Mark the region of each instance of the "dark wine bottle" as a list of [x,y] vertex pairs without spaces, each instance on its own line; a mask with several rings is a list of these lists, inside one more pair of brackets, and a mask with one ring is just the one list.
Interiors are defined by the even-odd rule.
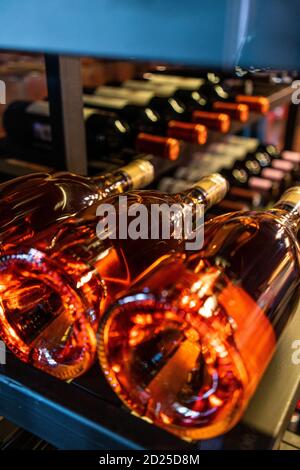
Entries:
[[152,91],[144,90],[131,90],[124,88],[108,86],[102,86],[95,89],[95,94],[83,95],[84,104],[93,108],[112,111],[118,115],[121,119],[126,120],[135,131],[144,133],[171,137],[199,144],[205,144],[207,137],[207,132],[206,127],[196,123],[183,122],[179,119],[186,117],[185,107],[175,100],[166,100],[165,95],[167,92],[166,87],[162,88],[157,97]]
[[[157,110],[164,116],[167,121],[174,119],[202,124],[210,128],[226,133],[230,127],[230,117],[228,113],[213,111],[205,99],[193,97],[194,92],[190,91],[182,90],[182,87],[172,83],[167,85],[162,85],[149,80],[128,80],[122,83],[122,87],[109,87],[109,91],[105,90],[105,94],[109,93],[113,96],[124,96],[124,90],[129,90],[127,93],[128,99],[137,92],[142,93],[149,93],[152,98],[148,98],[148,102],[152,99],[155,104]],[[99,87],[96,91],[98,94],[103,92],[103,87]],[[171,107],[171,112],[167,110]],[[143,102],[145,106],[147,102]]]
[[[155,136],[139,131],[131,126],[127,121],[121,119],[117,114],[103,110],[97,109],[84,108],[83,112],[85,123],[87,142],[88,154],[94,158],[100,158],[108,157],[112,154],[117,153],[124,148],[134,148],[139,152],[151,153],[170,160],[175,160],[179,157],[180,145],[178,140],[168,137]],[[47,101],[38,101],[34,102],[22,101],[16,101],[9,105],[4,114],[3,123],[5,129],[8,137],[11,141],[39,147],[43,149],[51,149],[52,138],[49,114],[49,105]]]
[[272,181],[266,177],[256,176],[251,173],[248,169],[244,168],[224,168],[221,173],[229,182],[231,186],[242,188],[246,188],[257,191],[263,198],[263,204],[266,204],[275,199],[280,194],[280,190],[278,182]]
[[213,89],[208,89],[206,81],[201,78],[188,78],[164,75],[163,76],[149,73],[144,75],[144,77],[157,84],[162,86],[166,83],[169,83],[176,87],[176,95],[188,106],[192,109],[201,109],[212,110],[226,113],[230,115],[232,119],[242,122],[248,121],[249,117],[249,109],[247,105],[235,103],[229,96],[217,89],[219,93],[214,92],[214,87],[210,87]]
[[[250,110],[264,114],[269,111],[270,105],[268,98],[265,96],[257,96],[252,94],[253,89],[247,90],[248,94],[246,94],[246,90],[242,94],[233,87],[227,85],[215,74],[205,74],[201,71],[195,75],[200,75],[197,77],[193,76],[189,76],[190,79],[198,79],[202,82],[197,91],[204,95],[210,102],[215,102],[220,103],[216,106],[221,106],[221,102],[229,102],[243,104],[247,105]],[[178,83],[186,77],[155,73],[150,73],[148,74],[144,74],[144,77],[164,84],[170,77],[174,82],[177,78]]]
[[290,179],[283,171],[268,167],[266,168],[262,167],[255,158],[249,156],[246,160],[242,161],[236,161],[232,169],[242,170],[246,170],[251,176],[260,176],[264,178],[268,179],[278,186],[279,192],[280,193],[289,185]]
[[262,171],[266,168],[270,168],[281,171],[283,173],[284,177],[283,185],[285,189],[291,185],[293,181],[293,164],[280,158],[273,159],[266,153],[257,152],[252,154],[251,153],[247,154],[244,160],[244,163],[251,166],[254,162],[255,167],[257,162]]

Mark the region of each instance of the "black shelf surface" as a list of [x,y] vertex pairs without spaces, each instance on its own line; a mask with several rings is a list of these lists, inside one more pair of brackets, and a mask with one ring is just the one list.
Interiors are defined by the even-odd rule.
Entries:
[[18,425],[28,430],[61,449],[134,449],[157,448],[163,443],[166,449],[190,448],[189,444],[181,441],[169,434],[135,417],[124,408],[106,383],[97,364],[83,377],[71,383],[66,383],[58,380],[19,361],[9,353],[5,367],[1,365],[0,382],[0,392],[1,398],[0,413]]
[[160,449],[168,450],[217,449],[268,449],[277,448],[284,434],[300,393],[300,366],[292,363],[292,343],[300,337],[300,307],[283,335],[273,358],[265,374],[240,423],[226,435],[211,440],[188,443],[134,416],[124,407],[105,381],[99,366],[95,364],[89,372],[70,383],[63,382],[21,362],[8,352],[6,365],[0,366],[0,414],[55,446],[61,449],[145,449],[149,450]]

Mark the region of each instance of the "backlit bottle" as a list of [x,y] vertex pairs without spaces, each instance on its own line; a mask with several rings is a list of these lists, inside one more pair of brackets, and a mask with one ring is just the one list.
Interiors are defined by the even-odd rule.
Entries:
[[103,317],[100,328],[98,353],[106,378],[119,397],[137,414],[183,438],[192,439],[203,439],[215,437],[229,430],[240,418],[274,352],[277,342],[299,303],[300,275],[300,254],[297,236],[300,225],[300,188],[294,187],[287,190],[271,210],[235,213],[219,216],[205,223],[204,249],[164,260],[120,298]]
[[[185,241],[184,235],[175,236],[177,219],[187,207],[191,207],[196,219],[199,205],[206,210],[223,198],[227,190],[227,182],[220,174],[214,174],[200,180],[188,190],[175,195],[170,195],[156,191],[131,191],[123,196],[115,196],[101,202],[97,201],[73,217],[69,217],[58,226],[54,224],[35,235],[34,240],[25,237],[9,247],[0,258],[1,269],[0,274],[1,297],[0,304],[0,335],[7,345],[20,359],[62,379],[70,379],[83,373],[93,363],[96,347],[96,331],[100,317],[107,305],[122,291],[128,289],[131,283],[162,256],[166,256],[174,250],[184,251]],[[169,214],[169,231],[165,236],[161,230],[152,236],[152,229],[158,224],[159,216],[152,218],[152,207],[168,208],[174,204],[179,205],[179,212]],[[128,236],[131,224],[138,224],[134,210],[142,205],[142,210],[148,221],[142,220],[140,237]],[[116,213],[115,221],[106,228],[99,225],[108,223],[107,209]],[[125,236],[120,233],[125,229]]]
[[150,155],[137,159],[125,166],[103,175],[92,177],[86,177],[66,172],[48,173],[34,173],[10,180],[0,185],[0,255],[16,243],[22,243],[33,238],[44,229],[54,223],[58,226],[64,219],[74,216],[82,210],[109,197],[146,186],[153,181],[159,164],[157,159]]

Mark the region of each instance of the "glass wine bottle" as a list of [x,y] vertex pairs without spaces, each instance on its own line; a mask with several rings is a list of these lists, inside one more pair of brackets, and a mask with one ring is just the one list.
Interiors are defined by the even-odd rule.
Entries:
[[[173,196],[153,190],[132,191],[123,196],[115,196],[99,205],[98,201],[75,216],[68,218],[59,225],[54,224],[35,235],[34,240],[25,237],[9,247],[1,257],[0,284],[1,288],[0,335],[7,345],[20,359],[62,379],[70,379],[83,373],[92,363],[96,349],[96,331],[101,314],[119,292],[128,288],[131,282],[158,260],[162,256],[166,256],[174,250],[184,251],[186,237],[175,234],[178,218],[188,207],[192,208],[196,221],[199,206],[206,209],[223,198],[227,190],[227,182],[220,174],[214,174],[200,180],[188,190]],[[169,230],[164,236],[163,229],[152,235],[152,229],[159,224],[159,216],[152,218],[152,207],[170,208],[175,204],[179,205],[180,212],[169,213]],[[152,220],[141,224],[139,237],[130,237],[127,233],[132,222],[136,224],[135,208],[143,205],[143,211]],[[110,211],[114,210],[116,215],[113,226],[99,228],[99,224],[107,222],[108,214],[97,215],[99,210],[108,210],[108,203]],[[125,230],[125,235],[118,232]]]
[[[193,77],[184,77],[147,73],[143,76],[156,84],[160,84],[163,86],[166,84],[172,84],[176,89],[176,95],[185,103],[187,107],[193,110],[199,109],[209,111],[222,112],[228,114],[233,119],[243,122],[247,122],[249,118],[249,108],[247,104],[241,103],[235,103],[230,97],[224,93],[216,93],[214,88],[212,89],[207,87],[205,80]],[[198,116],[202,114],[197,114]]]
[[[138,91],[151,92],[154,96],[156,109],[160,111],[161,115],[165,117],[167,121],[176,119],[176,122],[183,121],[191,122],[201,124],[211,129],[216,130],[222,133],[226,133],[230,130],[231,120],[228,113],[213,110],[207,101],[203,96],[197,95],[192,91],[187,91],[183,97],[182,87],[176,84],[161,84],[148,80],[128,80],[122,83],[122,88],[114,88],[116,94],[123,88],[132,91]],[[244,109],[245,113],[248,107],[235,104],[236,107]],[[172,110],[168,111],[169,107]]]
[[[222,83],[222,81],[220,77],[213,73],[204,74],[200,71],[198,72],[188,76],[188,79],[195,80],[195,84],[197,84],[197,88],[196,90],[209,100],[209,102],[214,102],[219,104],[214,105],[215,109],[222,109],[222,104],[242,104],[247,106],[251,110],[265,115],[270,110],[270,104],[268,98],[265,96],[252,95],[252,89],[249,94],[245,93],[241,93],[233,87],[227,86],[225,82]],[[148,73],[144,74],[145,77],[160,83],[165,83],[169,80],[175,82],[184,84],[185,77],[174,75],[161,74],[156,72],[157,73]],[[231,112],[234,112],[234,107]],[[196,80],[198,80],[198,85],[196,81]]]
[[240,418],[274,352],[277,342],[299,303],[300,275],[300,253],[297,239],[300,226],[300,188],[295,186],[286,191],[271,210],[234,213],[217,217],[206,223],[204,244],[202,250],[163,260],[135,284],[126,294],[121,296],[103,317],[99,334],[98,355],[106,377],[116,393],[135,413],[183,438],[190,439],[203,439],[215,437],[228,431]]
[[[84,108],[83,113],[85,124],[88,155],[100,159],[108,158],[112,154],[117,153],[124,148],[134,148],[139,152],[151,153],[166,159],[175,160],[179,157],[180,147],[179,141],[174,138],[155,135],[140,131],[115,113],[114,114],[112,107],[104,109]],[[50,150],[52,140],[49,110],[49,105],[47,101],[25,102],[27,101],[17,101],[10,104],[4,113],[3,124],[9,139],[13,142],[20,142],[26,145],[34,146],[43,150]],[[111,99],[117,106],[120,100],[115,99]]]
[[41,231],[51,224],[57,225],[67,218],[73,216],[96,202],[100,202],[116,194],[121,194],[128,190],[141,188],[151,183],[156,175],[156,170],[159,166],[158,158],[145,154],[144,158],[138,158],[125,166],[103,175],[92,177],[86,177],[66,172],[29,174],[0,184],[0,253],[4,253],[11,245],[32,239]]
[[207,130],[205,126],[197,123],[183,122],[186,116],[185,107],[175,99],[168,99],[170,92],[170,87],[160,87],[157,93],[147,90],[131,89],[109,86],[100,86],[95,90],[95,94],[84,95],[83,99],[85,106],[113,111],[128,122],[136,133],[144,133],[155,135],[166,136],[198,144],[205,144],[207,137]]

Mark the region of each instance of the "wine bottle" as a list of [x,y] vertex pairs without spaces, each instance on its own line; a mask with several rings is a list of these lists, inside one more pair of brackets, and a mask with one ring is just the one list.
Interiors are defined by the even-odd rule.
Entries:
[[256,152],[252,154],[251,153],[246,156],[244,161],[254,161],[258,163],[261,169],[268,168],[273,168],[281,171],[284,175],[284,179],[285,183],[284,183],[286,187],[291,186],[295,178],[294,166],[291,162],[284,160],[280,158],[271,158],[267,153],[263,152]]
[[[275,145],[269,144],[261,144],[258,139],[254,138],[247,138],[239,136],[228,136],[230,135],[224,137],[224,141],[232,145],[244,146],[245,150],[253,154],[258,161],[260,160],[271,161],[271,166],[286,172],[292,172],[292,178],[294,181],[299,180],[300,174],[300,154],[296,152],[289,151],[285,151],[279,152]],[[287,164],[281,162],[289,162]]]
[[[176,84],[171,83],[168,86],[150,81],[136,80],[128,80],[122,83],[122,86],[130,90],[137,90],[152,91],[156,97],[160,99],[163,107],[168,103],[175,107],[176,112],[180,114],[179,121],[192,121],[206,126],[207,128],[216,130],[222,133],[226,133],[229,131],[231,123],[230,117],[228,113],[214,111],[211,106],[203,96],[196,95],[194,91],[186,91],[186,93],[182,93],[182,87]],[[178,105],[178,94],[181,98],[179,107]],[[167,120],[174,119],[167,115]],[[244,104],[242,108],[245,108]]]
[[[101,159],[110,156],[110,154],[117,153],[125,147],[134,148],[139,152],[152,153],[164,158],[171,160],[175,160],[179,157],[180,145],[176,139],[150,135],[130,127],[126,120],[121,120],[116,113],[98,109],[83,108],[83,114],[85,123],[88,154]],[[9,139],[14,142],[19,142],[28,145],[34,145],[43,149],[51,149],[52,136],[49,115],[49,105],[47,101],[28,102],[24,101],[16,101],[9,105],[4,114],[3,120],[3,124]],[[112,100],[118,103],[120,100]]]
[[163,177],[160,181],[158,185],[158,189],[159,191],[173,194],[179,192],[183,191],[190,187],[191,183],[185,180],[182,180],[176,179],[172,177]]
[[205,224],[205,239],[203,248],[198,252],[166,259],[156,266],[119,298],[103,317],[99,334],[98,356],[106,377],[116,393],[135,414],[143,417],[185,439],[201,439],[212,438],[227,432],[240,418],[274,352],[277,342],[299,303],[300,275],[300,255],[297,237],[300,226],[300,188],[295,187],[286,191],[271,210],[234,213],[216,217]]
[[266,177],[256,176],[246,168],[222,168],[221,173],[229,182],[231,186],[243,188],[246,188],[257,191],[262,197],[264,206],[271,201],[278,197],[280,193],[280,189],[279,182],[270,179]]
[[14,244],[21,243],[26,239],[27,242],[48,226],[59,223],[93,204],[98,203],[116,194],[120,194],[128,190],[142,188],[152,182],[160,165],[158,159],[152,156],[140,155],[140,157],[125,166],[103,175],[92,177],[86,177],[66,172],[29,174],[0,184],[0,238],[1,244],[0,253],[2,254]]
[[284,172],[280,170],[272,168],[266,167],[262,167],[256,159],[250,156],[244,161],[236,161],[234,165],[233,164],[233,169],[241,170],[245,169],[250,175],[257,176],[261,176],[270,180],[278,185],[279,193],[286,189],[290,181],[290,177]]
[[109,110],[113,109],[121,118],[126,119],[137,132],[143,132],[156,135],[165,135],[198,144],[204,144],[207,139],[207,131],[206,127],[200,124],[180,121],[186,114],[183,105],[174,99],[172,100],[165,98],[170,95],[169,88],[161,87],[156,95],[153,91],[129,89],[119,87],[107,86],[100,86],[95,91],[95,95],[84,95],[83,99],[86,106]]
[[[222,85],[222,80],[214,74],[212,74],[214,78],[210,80],[208,75],[204,76],[201,71],[199,77],[191,76],[189,80],[199,80],[199,85],[197,85],[197,91],[211,102],[219,103],[215,107],[216,110],[222,108],[222,103],[227,104],[233,103],[246,105],[250,110],[265,114],[270,110],[270,104],[268,98],[264,96],[255,96],[251,94],[240,93],[229,87],[224,82]],[[166,83],[170,78],[175,84],[175,81],[184,83],[185,77],[155,73],[147,73],[143,76],[162,84]],[[235,108],[232,108],[232,113],[233,111]]]
[[235,201],[228,199],[224,199],[221,201],[215,206],[211,209],[210,213],[215,215],[219,215],[234,212],[248,211],[252,208],[251,207],[247,202],[243,201]]
[[204,108],[229,114],[231,118],[243,122],[247,122],[249,118],[249,109],[248,104],[232,102],[230,95],[223,90],[222,91],[216,86],[208,86],[206,81],[200,78],[186,78],[177,76],[150,74],[152,73],[148,73],[143,75],[144,77],[155,83],[163,86],[166,84],[173,84],[173,86],[177,88],[176,92],[179,99],[188,104],[193,109]]
[[[165,177],[160,180],[159,187],[160,190],[164,190],[168,192],[177,192],[177,187],[185,187],[195,181],[204,176],[206,173],[202,171],[188,167],[179,167],[175,174],[176,178]],[[256,208],[263,207],[264,203],[264,199],[261,193],[255,190],[249,189],[248,188],[231,186],[227,194],[227,199],[238,202],[246,203],[252,208]]]
[[[185,236],[176,236],[176,221],[179,217],[169,216],[170,227],[169,236],[162,236],[162,230],[152,237],[153,221],[143,224],[142,230],[148,229],[146,234],[142,233],[140,238],[119,234],[119,228],[127,230],[131,223],[137,223],[132,212],[141,203],[149,216],[152,206],[163,205],[169,207],[176,203],[184,210],[183,204],[187,204],[194,209],[196,218],[199,203],[206,209],[223,198],[227,190],[227,182],[221,175],[215,174],[202,179],[186,191],[173,196],[156,191],[133,191],[126,194],[127,211],[118,196],[111,197],[105,206],[98,202],[83,210],[76,216],[68,218],[58,226],[54,224],[37,234],[33,240],[24,238],[9,248],[1,258],[0,282],[1,288],[1,304],[0,335],[7,345],[20,359],[62,379],[69,379],[79,375],[86,371],[93,361],[96,349],[96,331],[100,317],[105,308],[119,292],[128,288],[132,281],[161,257],[166,256],[174,250],[183,251],[185,246]],[[114,208],[116,215],[114,227],[98,227],[107,222],[107,213],[97,216],[99,209],[106,211],[108,202],[110,209]]]

